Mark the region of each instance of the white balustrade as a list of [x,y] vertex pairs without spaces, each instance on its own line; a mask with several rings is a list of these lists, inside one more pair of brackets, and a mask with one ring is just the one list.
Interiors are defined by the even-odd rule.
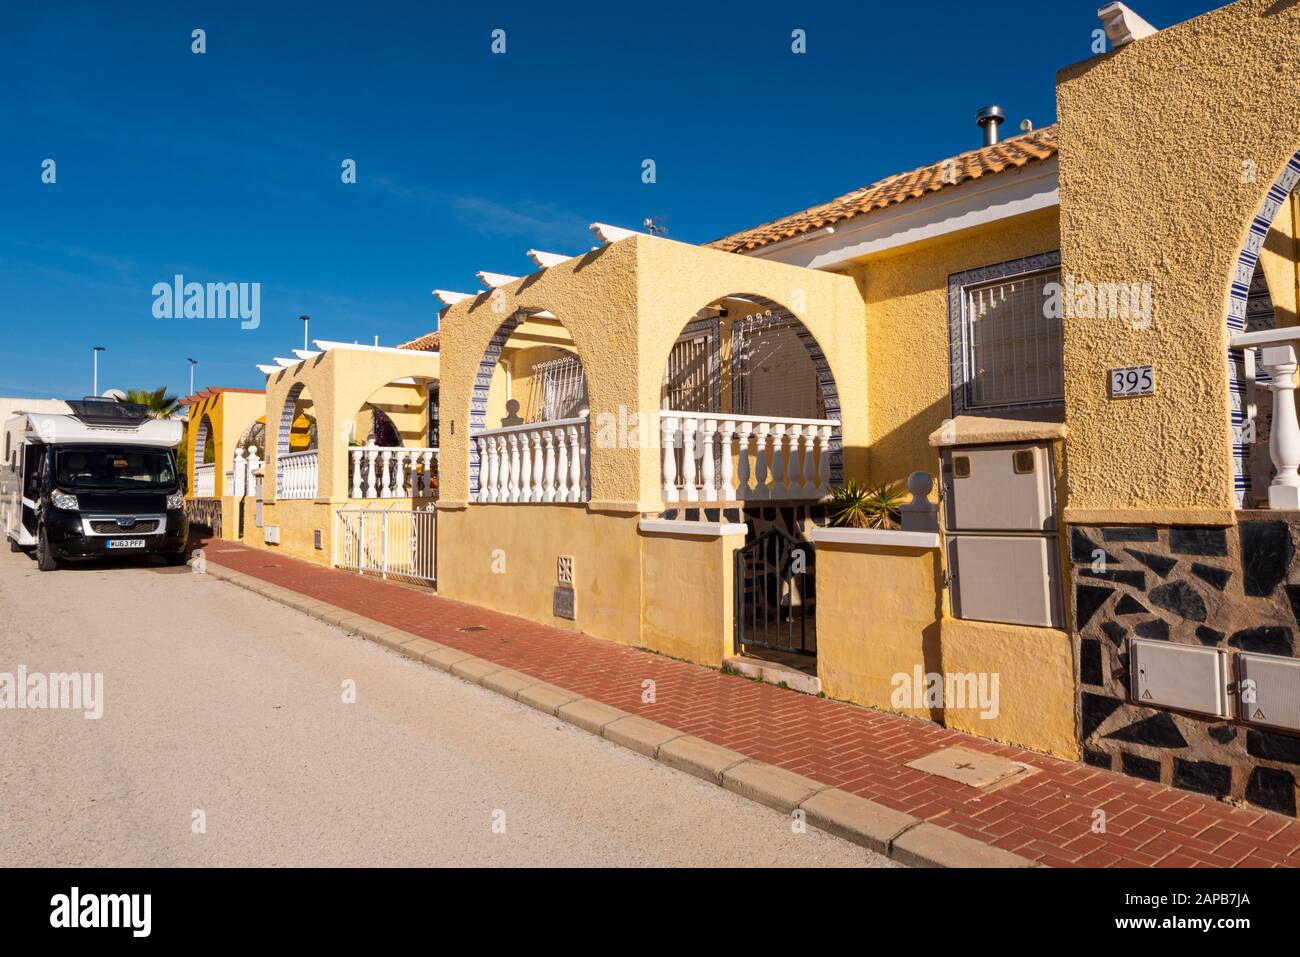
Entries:
[[725,503],[761,500],[815,500],[824,497],[830,490],[830,442],[839,421],[665,410],[661,414],[663,499],[668,503],[684,502]]
[[1231,339],[1231,346],[1245,349],[1258,348],[1258,363],[1269,375],[1273,402],[1272,422],[1269,440],[1269,452],[1275,471],[1268,493],[1268,507],[1275,509],[1300,509],[1300,424],[1295,403],[1297,364],[1296,342],[1300,339],[1300,326],[1238,334]]
[[588,500],[590,493],[588,453],[588,421],[585,417],[483,430],[471,436],[479,461],[478,487],[471,495],[478,502],[576,502]]
[[437,485],[438,448],[383,448],[368,446],[349,449],[349,498],[403,498],[434,497]]
[[318,489],[318,450],[312,450],[279,454],[276,463],[276,494],[278,499],[316,499]]
[[260,492],[260,479],[258,475],[264,464],[259,458],[256,446],[250,445],[247,450],[247,456],[245,466],[245,473],[241,490],[238,494],[244,495],[253,494]]
[[215,463],[194,466],[194,497],[203,498],[215,497]]

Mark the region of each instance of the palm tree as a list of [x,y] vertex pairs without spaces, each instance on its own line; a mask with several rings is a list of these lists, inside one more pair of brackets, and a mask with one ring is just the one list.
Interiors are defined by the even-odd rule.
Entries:
[[131,389],[118,401],[133,403],[144,406],[148,411],[151,417],[158,419],[172,418],[178,414],[181,406],[179,397],[167,394],[167,387],[163,386],[155,390]]

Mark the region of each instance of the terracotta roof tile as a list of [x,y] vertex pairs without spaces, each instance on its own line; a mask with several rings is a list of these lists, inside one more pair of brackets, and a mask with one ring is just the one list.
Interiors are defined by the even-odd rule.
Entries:
[[1055,124],[907,172],[897,174],[823,204],[711,242],[708,246],[730,252],[744,252],[828,226],[872,210],[894,205],[974,179],[1027,165],[1032,161],[1049,159],[1058,152],[1057,128]]
[[400,344],[395,348],[417,351],[439,351],[440,332],[435,331],[422,336],[416,339]]

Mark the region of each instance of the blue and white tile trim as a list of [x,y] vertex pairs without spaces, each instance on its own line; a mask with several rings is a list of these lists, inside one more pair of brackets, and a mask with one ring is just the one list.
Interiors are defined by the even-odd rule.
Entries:
[[[1257,328],[1272,328],[1271,303],[1268,319],[1264,320],[1261,306],[1252,317],[1251,301],[1253,285],[1263,280],[1257,280],[1259,254],[1278,211],[1300,181],[1300,152],[1296,153],[1266,195],[1250,226],[1245,243],[1236,263],[1231,284],[1226,324],[1228,336],[1252,330],[1252,318],[1262,323]],[[1232,435],[1234,490],[1238,507],[1242,507],[1249,499],[1251,488],[1250,462],[1251,426],[1248,416],[1247,380],[1243,350],[1229,347],[1228,352],[1228,386],[1230,397],[1230,424]]]

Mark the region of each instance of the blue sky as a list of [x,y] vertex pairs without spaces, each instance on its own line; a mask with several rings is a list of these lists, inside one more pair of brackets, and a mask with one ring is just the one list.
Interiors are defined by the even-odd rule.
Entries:
[[[257,3],[8,4],[0,33],[0,285],[6,361],[0,364],[0,394],[70,397],[90,391],[90,347],[105,345],[99,387],[188,389],[187,355],[200,360],[196,385],[262,387],[255,365],[302,344],[301,313],[312,315],[312,337],[395,344],[435,328],[434,287],[472,291],[475,270],[525,274],[528,247],[576,253],[595,243],[585,226],[594,220],[635,227],[647,216],[662,217],[672,239],[702,243],[979,144],[974,110],[994,101],[1006,108],[1009,134],[1027,117],[1040,127],[1055,119],[1055,71],[1089,56],[1099,0],[1054,0],[1045,4],[785,2],[611,4]],[[261,283],[261,327],[246,331],[233,319],[154,319],[152,287],[178,273],[192,281]],[[1160,28],[1220,6],[1212,0],[1138,0],[1131,5]],[[207,53],[191,53],[191,30],[207,30]],[[807,53],[791,53],[791,30],[806,30]],[[356,160],[357,184],[340,182],[342,161]],[[506,54],[489,50],[495,28],[506,30]],[[40,182],[46,158],[56,161],[57,183]],[[657,183],[640,181],[645,158],[656,162]]]

